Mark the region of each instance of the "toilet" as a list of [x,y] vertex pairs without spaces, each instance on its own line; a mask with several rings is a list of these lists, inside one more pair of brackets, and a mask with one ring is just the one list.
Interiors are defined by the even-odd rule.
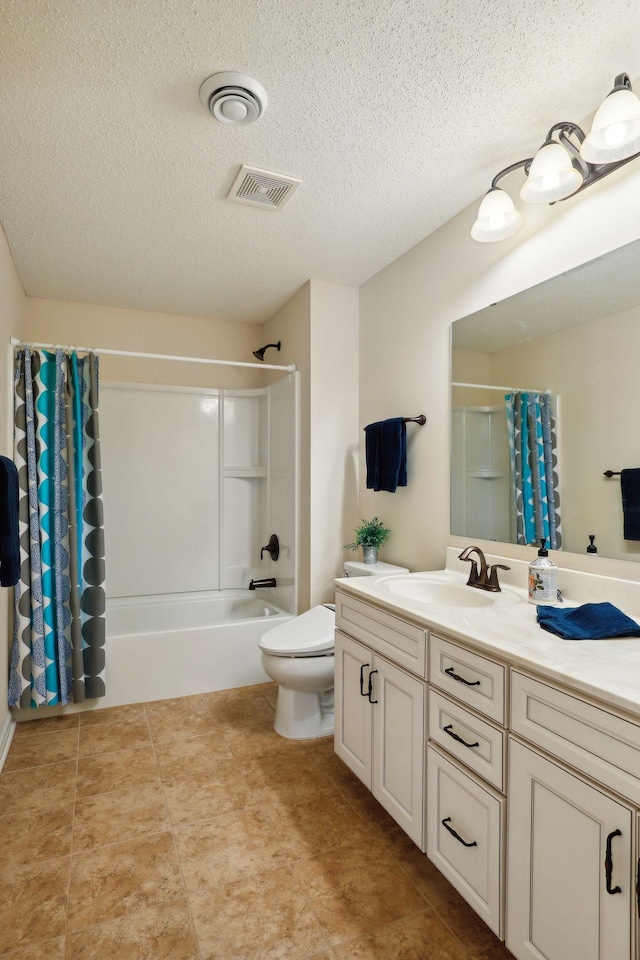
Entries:
[[[259,641],[264,671],[279,685],[274,730],[287,739],[309,739],[332,735],[334,728],[334,650],[335,608],[333,604],[322,604],[266,632]],[[407,568],[385,563],[367,564],[349,560],[345,565],[345,576],[397,575],[409,572]]]

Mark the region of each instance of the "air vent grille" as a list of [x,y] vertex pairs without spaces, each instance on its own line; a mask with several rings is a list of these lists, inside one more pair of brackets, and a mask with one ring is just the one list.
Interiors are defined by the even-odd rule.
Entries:
[[277,174],[243,165],[240,170],[229,193],[228,198],[235,201],[268,209],[280,209],[286,204],[301,182],[299,179]]

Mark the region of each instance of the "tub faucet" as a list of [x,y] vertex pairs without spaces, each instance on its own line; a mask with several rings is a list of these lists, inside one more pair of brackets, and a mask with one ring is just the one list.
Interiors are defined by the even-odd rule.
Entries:
[[256,580],[252,579],[249,585],[249,590],[254,590],[257,588],[276,588],[276,578],[265,578]]
[[[486,559],[481,549],[476,546],[470,546],[459,555],[459,559],[470,562],[471,568],[468,580],[467,585],[492,592],[500,592],[501,590],[498,579],[498,570],[510,570],[508,566],[501,564],[487,565]],[[480,565],[479,569],[475,560],[470,558],[474,552],[477,555]]]

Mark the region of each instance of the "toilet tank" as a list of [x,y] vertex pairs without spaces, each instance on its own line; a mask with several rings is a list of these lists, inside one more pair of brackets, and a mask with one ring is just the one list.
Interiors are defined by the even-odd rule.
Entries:
[[410,572],[408,568],[378,561],[374,564],[357,561],[345,561],[344,568],[346,577],[360,577],[364,576],[406,574]]

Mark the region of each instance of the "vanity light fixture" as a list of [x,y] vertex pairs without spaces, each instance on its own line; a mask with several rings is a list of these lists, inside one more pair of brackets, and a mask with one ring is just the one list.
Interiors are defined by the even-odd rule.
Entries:
[[471,231],[472,239],[481,242],[493,242],[509,238],[523,226],[524,218],[516,209],[512,199],[498,184],[507,175],[518,169],[523,169],[526,178],[518,196],[527,203],[554,203],[574,195],[640,155],[640,99],[632,92],[630,78],[624,73],[616,77],[613,88],[595,114],[590,132],[587,136],[579,125],[568,121],[554,124],[534,157],[514,163],[500,171],[494,178],[490,189],[483,199]]

